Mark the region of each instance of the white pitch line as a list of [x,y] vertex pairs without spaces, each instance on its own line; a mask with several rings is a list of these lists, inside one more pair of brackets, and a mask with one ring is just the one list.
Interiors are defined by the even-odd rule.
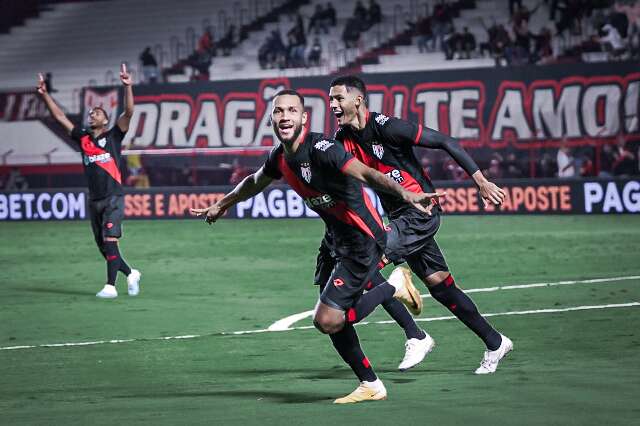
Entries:
[[[493,292],[505,290],[551,287],[553,286],[583,284],[602,283],[640,279],[640,276],[636,275],[630,276],[578,280],[569,280],[553,282],[548,282],[525,284],[507,285],[482,288],[462,289],[466,293]],[[266,330],[273,331],[281,331],[290,329],[296,322],[312,316],[313,310],[307,311],[291,315],[277,321],[270,325]],[[423,294],[421,298],[430,298],[431,294]]]
[[[5,350],[14,350],[40,348],[67,347],[88,346],[106,344],[114,344],[147,341],[174,340],[181,339],[185,340],[218,335],[235,335],[254,334],[272,332],[271,330],[265,329],[254,330],[201,334],[147,338],[120,339],[80,342],[31,345],[0,347],[0,351]],[[640,302],[631,302],[627,303],[599,305],[590,305],[562,308],[556,308],[495,313],[488,313],[482,314],[486,317],[518,315],[526,315],[569,312],[602,309],[623,308],[640,306]],[[421,318],[416,319],[417,322],[428,322],[454,319],[457,317],[451,316],[443,317]],[[361,326],[375,324],[393,324],[396,322],[388,321],[362,322],[355,325]],[[313,329],[313,326],[302,326],[279,331],[288,331]]]

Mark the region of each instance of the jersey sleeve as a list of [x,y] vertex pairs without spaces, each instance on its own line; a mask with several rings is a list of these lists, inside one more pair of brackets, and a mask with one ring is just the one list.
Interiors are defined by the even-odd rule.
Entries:
[[334,170],[342,172],[351,161],[355,160],[352,154],[348,153],[340,143],[334,140],[325,140],[323,139],[315,142],[313,150],[314,154],[313,157],[315,162],[324,169]]
[[279,157],[282,153],[281,144],[271,150],[265,162],[262,167],[265,174],[274,180],[278,180],[282,178],[282,174],[279,165]]
[[[393,117],[388,117],[379,115],[375,117],[378,124],[379,132],[381,133],[383,140],[387,141],[392,144],[399,146],[413,146],[419,141],[422,131],[422,127],[415,123]],[[379,117],[384,117],[384,119],[378,120]]]
[[70,135],[72,139],[73,140],[79,143],[81,142],[81,138],[86,135],[88,134],[87,130],[79,126],[74,126],[71,131]]

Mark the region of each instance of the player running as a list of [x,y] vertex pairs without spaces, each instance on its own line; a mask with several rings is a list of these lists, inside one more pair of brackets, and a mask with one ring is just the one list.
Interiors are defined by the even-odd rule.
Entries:
[[192,210],[193,214],[204,215],[208,223],[213,223],[230,207],[259,193],[273,181],[283,178],[323,220],[332,236],[337,257],[336,265],[327,281],[321,287],[321,293],[315,309],[313,323],[321,332],[329,335],[336,350],[358,377],[361,386],[345,397],[336,399],[335,404],[386,399],[387,392],[362,350],[353,324],[367,316],[379,305],[395,297],[415,310],[421,297],[411,283],[402,279],[382,283],[363,295],[364,286],[378,270],[378,263],[382,256],[386,241],[386,233],[381,219],[364,191],[362,181],[382,192],[389,192],[402,199],[419,211],[428,212],[431,208],[432,200],[443,194],[415,192],[408,191],[379,172],[364,165],[332,140],[327,140],[320,134],[308,133],[305,128],[307,121],[303,97],[295,90],[282,90],[274,97],[271,116],[274,132],[280,143],[270,154],[263,166],[255,173],[242,181],[235,189],[209,208]]
[[118,242],[122,234],[122,222],[124,215],[124,202],[121,176],[119,167],[121,163],[121,144],[129,125],[134,109],[134,103],[132,87],[132,79],[124,64],[121,65],[120,78],[125,89],[125,110],[119,117],[115,126],[108,130],[109,118],[105,110],[97,105],[88,112],[88,129],[76,126],[70,121],[48,93],[43,76],[39,73],[39,80],[37,88],[53,118],[68,132],[81,148],[85,174],[88,181],[89,193],[89,212],[95,241],[107,264],[107,284],[95,295],[100,298],[116,298],[118,294],[115,285],[118,270],[127,277],[128,293],[132,297],[139,294],[141,273],[135,269],[131,269],[120,254]]
[[[365,83],[355,75],[336,78],[331,84],[329,95],[330,107],[338,120],[339,128],[334,137],[343,143],[345,150],[367,165],[385,174],[409,191],[424,192],[435,192],[434,186],[422,169],[413,151],[414,146],[445,150],[473,178],[484,201],[499,205],[504,200],[505,192],[485,178],[474,161],[462,148],[456,139],[417,124],[369,111],[366,102],[367,93]],[[476,375],[494,373],[500,360],[513,349],[513,343],[509,338],[497,332],[478,311],[472,300],[456,285],[443,255],[434,238],[440,225],[439,205],[434,208],[432,215],[426,215],[396,196],[376,191],[390,220],[390,230],[385,254],[389,260],[397,263],[405,260],[412,270],[424,282],[432,296],[449,310],[484,342],[486,349],[480,365],[475,371]],[[432,338],[425,333],[425,337],[418,336],[407,341],[407,345],[422,346],[434,344]],[[419,354],[425,351],[414,351]]]

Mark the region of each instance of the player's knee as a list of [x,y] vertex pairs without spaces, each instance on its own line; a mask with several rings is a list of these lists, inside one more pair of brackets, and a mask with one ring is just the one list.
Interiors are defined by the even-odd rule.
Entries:
[[421,278],[422,280],[430,291],[432,287],[436,286],[444,282],[451,274],[447,271],[438,271],[426,277]]
[[344,324],[344,319],[334,318],[328,315],[316,315],[313,321],[314,325],[318,330],[324,334],[333,334],[339,332],[343,328]]

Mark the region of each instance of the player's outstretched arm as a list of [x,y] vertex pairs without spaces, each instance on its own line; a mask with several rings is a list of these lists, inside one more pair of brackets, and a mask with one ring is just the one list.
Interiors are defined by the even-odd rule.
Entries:
[[217,202],[207,208],[201,209],[190,209],[191,214],[205,217],[206,222],[211,224],[218,220],[225,213],[227,209],[236,204],[252,197],[263,191],[273,180],[273,179],[265,174],[262,167],[257,172],[247,177],[241,182],[230,192]]
[[373,189],[389,193],[395,195],[412,204],[417,208],[430,215],[433,204],[431,199],[437,199],[446,195],[446,193],[414,193],[406,190],[395,181],[376,170],[369,167],[356,159],[352,159],[344,170],[344,173],[353,177],[367,184]]
[[462,147],[457,139],[426,127],[423,127],[423,131],[417,145],[425,147],[445,150],[474,180],[485,203],[489,202],[495,205],[500,205],[504,201],[505,195],[504,191],[492,182],[488,181],[470,155]]
[[73,123],[69,120],[59,106],[55,102],[48,92],[47,90],[45,81],[43,75],[39,72],[38,79],[37,92],[41,95],[50,113],[55,120],[62,125],[67,132],[70,133],[74,127]]
[[125,63],[121,63],[120,77],[121,81],[124,86],[124,110],[117,120],[117,124],[121,131],[126,133],[129,128],[129,124],[134,111],[134,100],[132,86],[132,78],[128,71]]

